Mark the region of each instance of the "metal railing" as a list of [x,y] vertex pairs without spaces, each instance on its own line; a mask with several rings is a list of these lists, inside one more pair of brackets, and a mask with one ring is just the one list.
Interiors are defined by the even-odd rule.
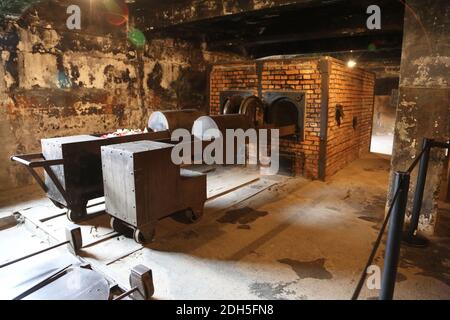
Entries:
[[[440,142],[424,137],[422,145],[422,150],[410,166],[407,171],[396,171],[394,176],[393,187],[393,196],[381,228],[364,269],[362,273],[352,296],[352,300],[358,299],[367,275],[367,269],[372,263],[383,237],[386,227],[389,221],[389,227],[385,251],[383,272],[381,281],[380,300],[392,300],[394,292],[401,244],[402,240],[408,245],[419,247],[427,246],[428,240],[417,234],[417,230],[421,211],[428,167],[430,152],[433,147],[450,149],[450,142]],[[413,203],[413,207],[409,226],[404,233],[403,228],[408,197],[410,177],[411,173],[420,161]]]

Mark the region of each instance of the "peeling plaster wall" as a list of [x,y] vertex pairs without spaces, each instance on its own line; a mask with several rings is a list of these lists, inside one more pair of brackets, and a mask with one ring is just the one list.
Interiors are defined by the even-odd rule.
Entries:
[[77,34],[46,26],[30,24],[20,25],[12,20],[0,25],[0,138],[3,145],[0,151],[0,194],[7,194],[9,189],[26,186],[34,182],[25,169],[10,162],[9,157],[14,154],[40,152],[40,138],[89,133],[103,133],[126,127],[144,129],[149,115],[155,109],[196,108],[207,108],[208,97],[207,78],[209,64],[223,61],[238,60],[237,56],[222,53],[206,52],[204,46],[173,39],[155,39],[148,42],[144,50],[137,51],[122,38]]
[[[408,0],[408,4],[412,10],[406,10],[405,16],[403,48],[400,75],[399,98],[399,104],[397,108],[392,164],[393,170],[406,170],[415,157],[420,151],[423,137],[433,138],[437,140],[444,141],[449,139],[450,105],[450,47],[449,43],[450,21],[450,8],[447,0]],[[420,223],[420,229],[428,233],[433,233],[435,226],[440,181],[443,177],[444,151],[440,149],[434,149],[431,154]],[[410,201],[415,188],[416,178],[416,170],[411,176]],[[411,200],[408,206],[409,213],[411,209]],[[416,20],[416,15],[421,21]]]

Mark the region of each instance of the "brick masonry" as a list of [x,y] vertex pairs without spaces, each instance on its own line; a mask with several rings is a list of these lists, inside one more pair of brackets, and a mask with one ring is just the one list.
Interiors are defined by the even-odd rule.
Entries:
[[[369,151],[372,120],[374,86],[375,78],[373,74],[358,68],[350,69],[342,61],[329,57],[315,57],[311,58],[284,59],[251,61],[227,64],[214,65],[210,75],[210,114],[218,114],[220,109],[220,92],[227,90],[250,90],[256,95],[261,95],[267,91],[300,91],[306,93],[306,99],[304,129],[304,139],[300,141],[289,139],[280,139],[280,153],[295,154],[293,172],[314,179],[329,177],[350,162],[357,158],[363,153]],[[343,105],[344,117],[339,127],[335,119],[336,104]],[[322,107],[328,108],[328,119],[326,128],[321,128]],[[327,137],[322,146],[323,151],[321,155],[321,136]],[[323,175],[319,172],[320,163],[325,163],[322,169]],[[356,117],[356,127],[353,129],[353,121]],[[320,65],[326,65],[325,69]]]
[[[351,69],[346,66],[344,62],[333,59],[331,62],[331,67],[329,79],[328,128],[327,138],[326,165],[326,176],[332,175],[352,161],[358,158],[363,154],[369,152],[371,137],[374,100],[374,92],[375,78],[374,74],[358,68]],[[339,126],[335,118],[336,109],[336,105],[343,105],[344,115]],[[352,126],[355,118],[355,128]]]

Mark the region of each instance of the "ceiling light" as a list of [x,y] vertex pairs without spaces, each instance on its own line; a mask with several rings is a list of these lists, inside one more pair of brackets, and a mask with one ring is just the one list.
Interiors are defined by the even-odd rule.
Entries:
[[351,59],[347,61],[347,65],[350,69],[351,68],[355,67],[357,63],[356,62],[356,61]]

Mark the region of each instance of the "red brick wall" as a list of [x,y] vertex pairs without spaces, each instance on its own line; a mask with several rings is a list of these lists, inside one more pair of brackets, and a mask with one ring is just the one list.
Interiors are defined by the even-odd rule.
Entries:
[[320,59],[315,59],[275,60],[264,62],[262,70],[262,91],[275,90],[296,90],[305,92],[306,98],[304,140],[299,142],[288,139],[280,139],[280,152],[293,153],[296,155],[294,162],[294,170],[295,174],[301,174],[307,177],[317,179],[318,175],[319,147],[320,115],[321,91],[321,77],[318,65]]
[[[334,59],[330,59],[331,68],[329,77],[329,111],[327,141],[327,150],[326,175],[327,177],[332,175],[352,161],[358,158],[363,154],[369,152],[372,126],[374,94],[374,89],[375,75],[362,69],[356,68],[348,68],[343,61]],[[336,104],[343,105],[344,116],[339,127],[335,119]],[[356,129],[353,128],[353,117],[356,117],[357,121]]]
[[220,110],[220,92],[228,90],[253,90],[254,95],[257,95],[257,85],[258,87],[257,78],[256,67],[255,63],[250,62],[248,63],[241,63],[221,65],[214,65],[210,75],[210,114],[219,114]]
[[[262,63],[261,74],[261,91],[296,90],[305,92],[306,96],[304,131],[304,139],[300,141],[288,139],[280,139],[280,153],[295,153],[294,172],[315,179],[319,178],[319,161],[321,102],[324,89],[321,85],[323,76],[319,66],[320,60],[327,59],[330,65],[329,84],[329,101],[328,140],[326,144],[327,159],[325,173],[327,177],[331,175],[364,152],[369,150],[370,136],[372,120],[374,75],[359,69],[348,69],[343,62],[329,57],[305,58],[266,60],[258,62]],[[220,109],[220,92],[226,90],[252,90],[254,94],[258,95],[258,85],[257,62],[214,65],[210,77],[210,114],[218,114]],[[338,103],[344,106],[345,117],[340,127],[337,127],[335,120],[335,107]],[[357,117],[358,125],[355,131],[352,127],[353,115]]]

